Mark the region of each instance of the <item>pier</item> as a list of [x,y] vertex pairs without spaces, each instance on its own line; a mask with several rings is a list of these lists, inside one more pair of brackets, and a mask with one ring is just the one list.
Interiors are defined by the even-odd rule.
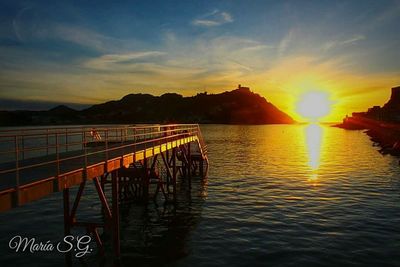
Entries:
[[[171,124],[166,125],[65,127],[12,129],[0,131],[0,211],[2,212],[42,198],[57,192],[62,192],[64,213],[64,234],[69,235],[73,227],[83,227],[96,242],[100,253],[104,253],[104,245],[98,229],[111,233],[113,250],[115,261],[119,262],[120,250],[119,205],[126,201],[146,202],[151,198],[162,197],[165,202],[174,204],[176,200],[177,178],[186,180],[189,188],[193,177],[205,178],[208,168],[207,148],[198,124]],[[88,182],[93,182],[101,204],[104,222],[90,222],[76,219],[81,199]],[[76,195],[72,195],[70,190],[73,186],[78,188]],[[71,255],[66,256],[67,263],[71,261]]]

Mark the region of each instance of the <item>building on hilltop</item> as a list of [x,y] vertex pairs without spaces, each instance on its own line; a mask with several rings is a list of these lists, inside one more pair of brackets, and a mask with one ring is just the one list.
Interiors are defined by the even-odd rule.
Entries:
[[379,106],[374,106],[371,108],[369,108],[367,112],[368,116],[369,117],[376,120],[381,120],[383,119],[383,115],[382,108]]
[[239,90],[245,92],[250,92],[250,88],[248,87],[244,87],[240,85],[242,84],[239,84],[237,90]]

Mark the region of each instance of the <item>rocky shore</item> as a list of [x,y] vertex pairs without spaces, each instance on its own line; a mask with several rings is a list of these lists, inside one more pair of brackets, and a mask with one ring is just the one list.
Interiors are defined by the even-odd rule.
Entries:
[[396,156],[400,156],[400,124],[395,123],[391,123],[378,121],[371,119],[359,117],[349,117],[344,120],[342,124],[336,125],[334,126],[341,128],[349,130],[366,130],[365,132],[375,144],[380,147],[379,152],[383,154],[390,154]]
[[337,127],[349,130],[366,130],[365,133],[370,137],[374,144],[380,147],[379,152],[383,154],[390,154],[396,156],[400,156],[400,87],[392,88],[392,94],[390,99],[383,107],[375,106],[371,108],[366,112],[354,112],[351,117],[346,116],[341,124],[333,125]]

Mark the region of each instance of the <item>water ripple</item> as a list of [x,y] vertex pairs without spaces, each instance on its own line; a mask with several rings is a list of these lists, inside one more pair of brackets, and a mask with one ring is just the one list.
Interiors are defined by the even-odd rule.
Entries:
[[[308,131],[304,125],[238,126],[204,125],[202,129],[209,148],[210,167],[207,185],[195,179],[191,194],[182,185],[176,209],[149,204],[147,208],[133,205],[122,208],[121,228],[124,266],[340,266],[400,266],[400,170],[397,159],[390,156],[381,156],[366,135],[359,131],[349,131],[328,127],[317,130],[321,135],[318,141],[319,146],[310,145],[313,139],[307,137]],[[62,204],[60,196],[55,195],[38,202],[0,215],[2,236],[0,242],[4,244],[9,241],[9,236],[24,230],[27,234],[55,238],[62,234]],[[2,248],[2,266],[27,265],[32,261],[44,266],[50,266],[63,261],[56,255],[43,255],[22,259]],[[99,205],[95,204],[82,207],[84,215],[98,218]],[[92,190],[86,197],[94,203],[96,196]],[[111,261],[107,257],[104,266],[112,266]],[[97,262],[94,256],[89,262]],[[47,227],[43,229],[43,220]]]

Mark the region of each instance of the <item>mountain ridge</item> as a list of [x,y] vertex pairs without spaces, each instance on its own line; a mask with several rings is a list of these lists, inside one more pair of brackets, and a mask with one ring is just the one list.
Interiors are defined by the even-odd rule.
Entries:
[[29,125],[89,124],[134,123],[206,123],[229,124],[271,124],[294,123],[292,118],[261,96],[253,92],[247,87],[239,86],[237,89],[216,94],[200,93],[194,96],[185,97],[176,93],[166,93],[160,96],[154,96],[146,93],[128,94],[118,100],[113,100],[98,104],[78,111],[64,105],[60,105],[46,111],[0,111],[0,126]]

